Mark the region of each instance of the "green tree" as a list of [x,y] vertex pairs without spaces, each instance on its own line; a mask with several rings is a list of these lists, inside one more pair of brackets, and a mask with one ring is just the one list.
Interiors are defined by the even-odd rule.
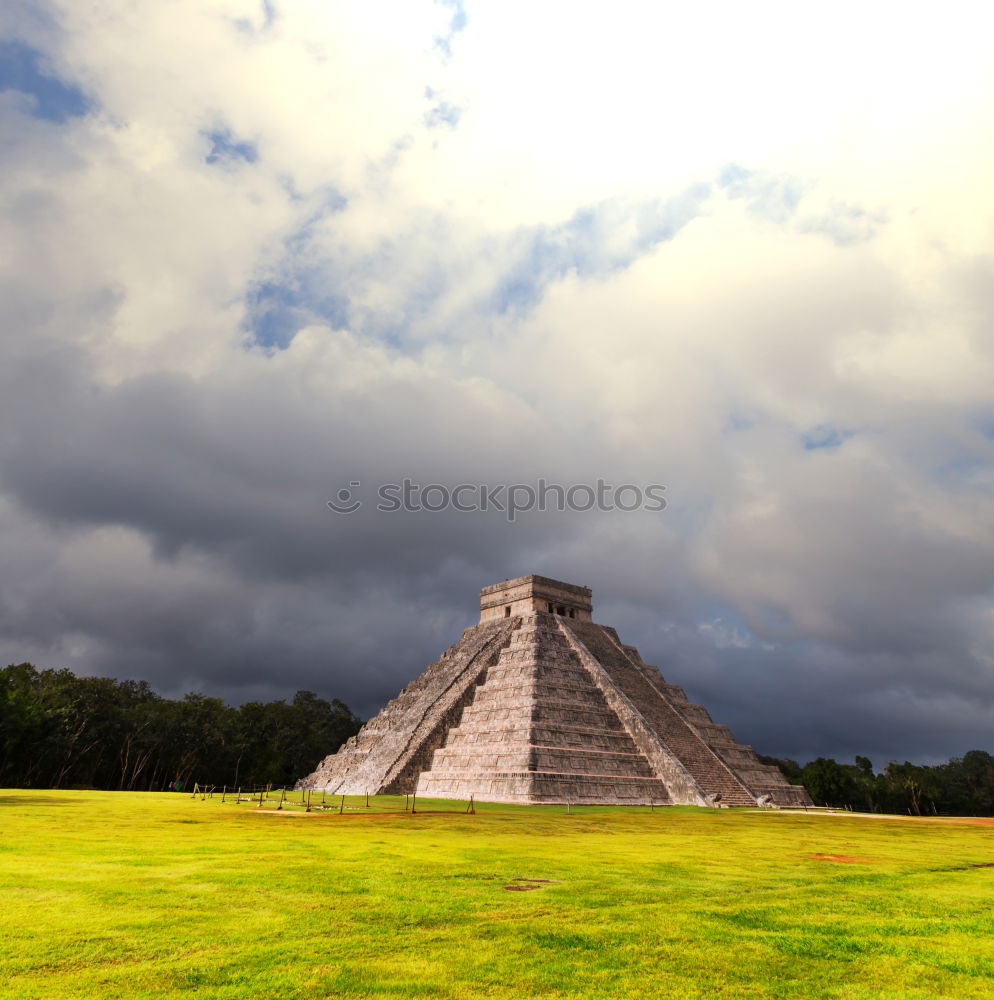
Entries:
[[176,701],[162,698],[144,681],[78,677],[67,670],[39,670],[26,663],[0,669],[0,783],[9,787],[64,787],[72,785],[113,789],[164,788],[174,782],[290,784],[313,769],[315,764],[357,731],[361,723],[341,701],[325,701],[312,692],[298,691],[290,705],[282,701],[231,708],[218,699],[193,692]]
[[842,808],[852,805],[859,797],[859,789],[849,769],[830,758],[818,758],[803,768],[801,776],[804,785],[816,804]]

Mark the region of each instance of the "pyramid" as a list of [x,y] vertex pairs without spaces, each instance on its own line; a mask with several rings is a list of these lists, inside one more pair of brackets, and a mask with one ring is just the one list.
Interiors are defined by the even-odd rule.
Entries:
[[681,687],[666,682],[657,668],[645,664],[634,647],[623,644],[613,628],[593,623],[590,589],[531,574],[482,589],[480,620],[334,754],[297,786],[343,794],[417,794],[429,797],[514,803],[681,804],[736,806],[811,804],[805,789],[788,784],[777,768],[763,764],[751,748],[737,743],[728,729],[714,722],[704,708],[689,701]]

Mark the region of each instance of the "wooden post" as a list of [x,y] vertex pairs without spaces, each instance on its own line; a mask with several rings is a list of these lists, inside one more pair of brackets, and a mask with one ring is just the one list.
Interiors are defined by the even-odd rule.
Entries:
[[281,796],[280,801],[278,806],[278,810],[282,810],[283,806],[286,796],[285,788],[281,788]]
[[306,794],[306,808],[305,810],[308,814],[311,810],[311,802],[310,804],[311,792],[309,788]]
[[241,792],[241,787],[239,786],[237,790],[236,804],[240,804]]
[[365,795],[365,806],[368,810],[369,806],[369,792],[367,788]]
[[411,809],[412,816],[416,811],[416,791],[412,794]]
[[321,804],[323,808],[324,804],[325,806],[325,800],[326,790],[324,787],[322,790]]
[[343,794],[342,793],[339,812],[342,814],[344,810],[345,795]]
[[197,782],[194,782],[193,792],[191,796],[191,798],[195,799],[197,795],[198,791],[198,789]]
[[408,811],[409,807],[409,794],[405,794],[405,812]]
[[263,800],[264,792],[262,788],[260,788],[259,797],[259,808],[262,808],[263,804]]
[[225,802],[226,792],[226,785],[224,785],[223,788],[221,802],[223,803]]

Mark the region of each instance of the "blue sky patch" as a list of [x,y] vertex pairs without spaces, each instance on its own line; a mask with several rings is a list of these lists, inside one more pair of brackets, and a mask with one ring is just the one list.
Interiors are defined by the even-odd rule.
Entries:
[[753,216],[780,224],[786,223],[793,215],[808,189],[808,185],[797,178],[760,171],[753,171],[736,164],[729,164],[719,173],[718,183],[731,199],[743,199],[747,201],[748,210]]
[[[497,285],[494,295],[497,310],[504,313],[513,308],[529,308],[540,300],[547,285],[571,272],[583,277],[608,274],[624,269],[662,243],[673,239],[684,226],[700,214],[703,202],[710,196],[711,188],[706,184],[697,184],[665,202],[650,201],[631,206],[609,201],[581,209],[569,220],[557,226],[540,226],[523,232],[519,238],[521,249],[516,262]],[[608,237],[619,231],[628,231],[628,239],[619,241]]]
[[261,27],[257,26],[257,22],[247,17],[236,18],[232,22],[239,31],[248,35],[257,35],[270,29],[278,17],[278,11],[275,4],[272,0],[261,0],[261,6],[263,18]]
[[452,48],[452,42],[455,36],[466,28],[468,20],[464,5],[463,0],[434,0],[440,5],[451,9],[452,13],[446,34],[434,38],[435,47],[447,58],[451,56]]
[[202,134],[210,141],[211,147],[205,159],[206,163],[213,165],[236,165],[238,161],[254,163],[258,160],[258,152],[255,144],[236,140],[228,129],[219,129],[212,131],[206,131]]
[[427,112],[424,119],[426,126],[430,129],[445,127],[452,129],[456,127],[462,114],[462,109],[443,100]]
[[[331,267],[327,261],[316,262],[312,244],[315,228],[322,220],[343,210],[348,202],[334,187],[327,186],[312,196],[313,211],[292,234],[283,240],[283,259],[276,272],[269,277],[252,283],[245,297],[245,316],[242,323],[252,345],[274,350],[282,350],[289,346],[298,331],[309,324],[326,323],[338,329],[351,327],[351,313],[347,295],[329,291]],[[294,194],[295,200],[304,201],[304,195]]]
[[305,279],[294,282],[278,283],[274,281],[259,282],[252,287],[246,297],[246,317],[243,325],[254,344],[268,349],[285,350],[300,329],[316,321],[323,321],[338,329],[348,327],[348,302],[344,297],[315,291],[310,280]]
[[92,103],[81,90],[58,78],[53,72],[40,52],[18,41],[4,39],[0,44],[0,91],[15,90],[29,95],[34,98],[33,116],[60,124],[70,118],[84,115],[92,108]]
[[836,448],[855,435],[856,431],[840,429],[828,424],[820,424],[801,434],[801,439],[805,450],[832,449]]
[[750,430],[756,425],[756,419],[755,415],[750,415],[743,412],[732,412],[727,415],[723,428],[723,433],[735,433]]

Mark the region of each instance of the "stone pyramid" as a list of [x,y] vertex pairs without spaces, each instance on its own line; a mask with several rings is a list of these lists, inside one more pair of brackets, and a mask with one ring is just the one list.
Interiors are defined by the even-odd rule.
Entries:
[[751,748],[737,743],[728,729],[715,723],[703,707],[690,702],[680,687],[666,682],[657,668],[644,664],[635,648],[623,644],[613,628],[592,623],[591,590],[531,574],[482,589],[480,623],[472,627],[335,754],[328,757],[298,787],[347,794],[416,794],[431,797],[517,803],[685,804],[735,806],[811,804],[805,789],[787,783],[777,768],[762,764]]

